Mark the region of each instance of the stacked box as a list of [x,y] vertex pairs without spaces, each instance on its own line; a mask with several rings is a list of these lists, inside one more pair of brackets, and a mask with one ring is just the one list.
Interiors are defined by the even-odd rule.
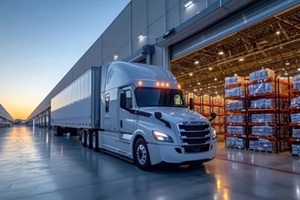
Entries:
[[208,94],[204,94],[203,96],[202,94],[202,100],[203,102],[202,103],[206,104],[210,104],[210,96]]
[[229,134],[244,135],[245,135],[245,127],[241,126],[227,126],[227,133]]
[[249,77],[250,81],[255,81],[267,79],[276,77],[275,76],[275,74],[274,70],[271,70],[267,68],[263,69],[250,73]]
[[224,98],[223,98],[220,96],[216,96],[212,98],[213,100],[213,104],[215,105],[224,106]]
[[257,100],[253,100],[252,99],[250,108],[257,109],[261,109],[274,108],[275,106],[275,100],[273,99],[259,99]]
[[251,85],[249,85],[249,94],[253,95],[258,94],[274,93],[275,91],[275,83],[273,82],[264,82],[260,83]]
[[240,148],[245,148],[245,139],[240,138],[236,138],[228,137],[226,139],[226,143],[227,147]]
[[225,80],[225,86],[233,85],[238,84],[244,84],[244,77],[236,76],[232,76],[234,77],[226,77]]
[[300,156],[300,144],[292,144],[292,150],[291,154],[294,155]]
[[194,95],[194,103],[196,103],[200,104],[200,97],[198,95]]
[[295,113],[290,115],[291,117],[291,122],[294,123],[300,123],[300,113]]
[[245,122],[245,115],[229,115],[231,116],[227,116],[227,123],[241,123]]
[[293,89],[298,90],[300,90],[300,75],[296,75],[295,77],[294,75],[293,82]]
[[203,114],[210,114],[210,107],[208,106],[203,106]]
[[295,97],[291,99],[291,105],[289,106],[294,107],[300,107],[300,96],[296,97]]
[[257,140],[250,140],[249,143],[249,149],[255,150],[264,151],[274,152],[276,148],[275,143],[269,140],[261,139]]
[[292,129],[292,137],[296,138],[300,138],[300,129]]
[[275,114],[252,114],[251,117],[251,122],[254,123],[270,123],[275,122]]
[[245,106],[243,101],[231,101],[233,102],[229,102],[226,106],[226,108],[228,111],[233,110],[240,110],[245,109]]
[[275,134],[275,128],[270,126],[253,126],[252,129],[252,135],[265,136],[271,136]]
[[245,95],[245,88],[244,86],[240,86],[240,87],[231,88],[227,89],[225,89],[225,97],[240,97]]

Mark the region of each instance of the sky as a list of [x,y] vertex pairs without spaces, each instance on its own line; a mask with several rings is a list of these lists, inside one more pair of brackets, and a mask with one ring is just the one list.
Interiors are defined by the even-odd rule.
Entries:
[[0,0],[0,103],[9,113],[15,119],[26,119],[63,77],[100,36],[127,5],[131,0]]

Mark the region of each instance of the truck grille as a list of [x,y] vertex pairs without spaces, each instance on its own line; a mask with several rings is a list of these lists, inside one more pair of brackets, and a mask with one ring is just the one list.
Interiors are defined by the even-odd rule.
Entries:
[[210,144],[210,125],[206,123],[202,122],[186,122],[178,124],[178,128],[180,133],[182,144],[183,149],[184,147],[185,153],[189,153],[204,152],[209,150]]

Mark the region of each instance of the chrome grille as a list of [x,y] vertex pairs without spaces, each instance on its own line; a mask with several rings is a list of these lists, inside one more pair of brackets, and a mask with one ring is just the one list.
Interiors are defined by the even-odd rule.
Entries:
[[180,133],[181,138],[182,146],[185,150],[185,153],[204,152],[209,150],[210,142],[210,126],[208,123],[202,122],[184,122],[177,125]]

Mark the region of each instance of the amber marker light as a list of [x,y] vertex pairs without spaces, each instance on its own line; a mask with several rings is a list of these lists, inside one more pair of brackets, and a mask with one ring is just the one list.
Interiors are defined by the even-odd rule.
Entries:
[[181,87],[178,83],[178,89],[181,89]]
[[142,81],[139,81],[138,84],[140,86],[142,86]]
[[166,83],[166,87],[169,87],[169,83]]
[[158,82],[156,82],[156,86],[158,86],[159,88],[160,84],[159,82]]

